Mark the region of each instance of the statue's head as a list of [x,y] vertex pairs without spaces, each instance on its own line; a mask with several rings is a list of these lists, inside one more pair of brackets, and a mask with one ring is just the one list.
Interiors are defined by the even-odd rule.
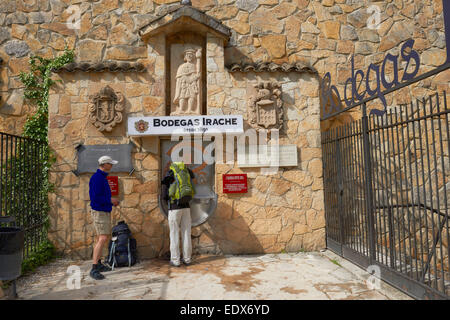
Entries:
[[187,62],[193,62],[195,59],[195,53],[196,53],[195,49],[191,48],[188,48],[184,50],[184,61]]

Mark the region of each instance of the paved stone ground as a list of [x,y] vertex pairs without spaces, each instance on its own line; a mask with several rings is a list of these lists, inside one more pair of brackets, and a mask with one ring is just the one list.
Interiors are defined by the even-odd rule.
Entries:
[[[95,281],[89,277],[90,261],[77,261],[62,259],[40,268],[32,275],[24,276],[17,280],[17,291],[20,299],[193,299],[203,300],[254,299],[290,299],[391,299],[402,300],[411,298],[381,281],[381,288],[371,291],[366,284],[368,273],[329,251],[289,254],[277,254],[234,256],[197,256],[191,266],[177,268],[168,266],[168,261],[161,259],[152,259],[143,261],[130,268],[120,268],[105,274],[106,278],[100,281]],[[69,274],[65,272],[70,265],[78,265],[82,272],[80,289],[67,289]]]

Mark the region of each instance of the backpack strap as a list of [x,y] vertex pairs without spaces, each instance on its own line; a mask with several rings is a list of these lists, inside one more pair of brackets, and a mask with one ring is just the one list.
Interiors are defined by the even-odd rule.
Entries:
[[175,166],[176,168],[174,174],[175,172],[174,177],[177,184],[177,188],[180,196],[181,190],[180,182],[178,176],[179,178],[179,173],[180,171],[178,167],[179,166]]
[[108,264],[110,264],[111,266],[112,260],[112,255],[114,243],[115,242],[111,240],[110,245],[109,253],[108,258]]
[[130,242],[130,238],[128,238],[128,257],[129,267],[131,267],[131,257]]
[[115,253],[116,241],[113,241],[111,247],[110,256],[110,260],[112,256],[112,270],[114,270],[114,266],[116,261],[115,257]]
[[[175,181],[177,185],[177,189],[179,194],[181,193],[181,189],[180,184],[178,177],[179,175],[180,169],[176,163],[172,163],[172,166],[171,164],[170,168],[173,172]],[[171,203],[175,203],[178,199],[172,200],[174,199],[170,199]]]

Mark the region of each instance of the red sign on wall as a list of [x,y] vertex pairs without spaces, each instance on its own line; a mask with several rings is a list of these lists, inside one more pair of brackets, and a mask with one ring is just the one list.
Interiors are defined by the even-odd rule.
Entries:
[[112,196],[116,196],[119,195],[118,178],[118,176],[107,176],[107,179],[111,190],[111,194]]
[[247,178],[247,174],[224,174],[223,177],[223,192],[226,193],[247,193],[248,191]]

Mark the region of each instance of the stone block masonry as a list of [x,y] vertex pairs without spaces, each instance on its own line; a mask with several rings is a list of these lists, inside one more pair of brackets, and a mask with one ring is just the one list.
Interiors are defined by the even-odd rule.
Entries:
[[[289,2],[281,0],[261,1],[229,1],[193,0],[192,5],[215,18],[233,30],[230,43],[225,49],[226,64],[243,61],[285,63],[303,62],[315,68],[321,76],[329,71],[333,79],[338,79],[338,89],[342,93],[344,83],[348,76],[348,57],[356,53],[355,68],[359,69],[380,61],[387,51],[397,56],[399,44],[409,38],[415,39],[414,47],[421,55],[423,70],[441,64],[445,59],[445,41],[441,0],[415,1],[411,0],[375,2],[367,1],[334,0],[330,1],[304,0]],[[19,99],[22,85],[18,79],[19,71],[27,69],[28,54],[36,54],[46,57],[52,57],[61,53],[65,46],[76,49],[78,61],[96,62],[105,60],[126,61],[144,61],[150,73],[155,72],[155,60],[148,54],[146,46],[137,35],[137,30],[156,17],[167,13],[172,5],[178,5],[178,1],[116,1],[104,0],[83,2],[79,1],[46,0],[31,2],[23,0],[4,0],[0,5],[0,56],[4,61],[0,66],[0,130],[20,135],[26,117],[35,109]],[[423,97],[437,89],[448,89],[448,71],[422,83],[418,83],[409,90],[406,96],[387,97],[390,105],[396,105],[410,96]],[[80,14],[79,29],[70,29],[66,23],[73,15],[72,7]],[[378,21],[366,11],[370,5],[375,5],[380,13],[379,25],[372,27],[369,22]],[[155,101],[147,98],[148,108],[152,109]]]

